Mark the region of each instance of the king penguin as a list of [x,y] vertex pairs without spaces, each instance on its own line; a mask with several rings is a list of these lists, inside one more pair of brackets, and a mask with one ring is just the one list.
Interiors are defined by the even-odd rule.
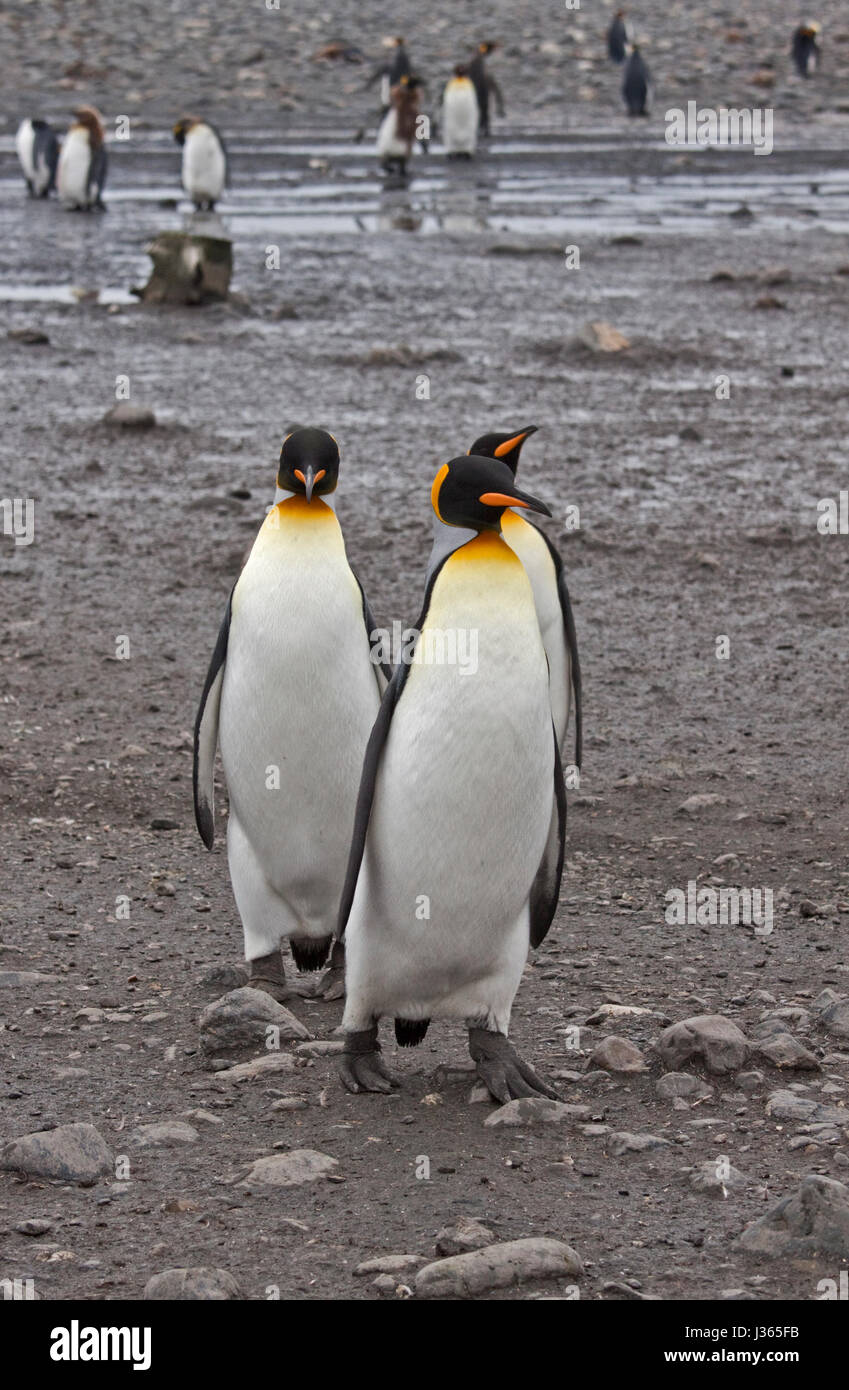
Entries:
[[459,63],[454,69],[453,75],[446,85],[443,95],[441,114],[441,131],[447,158],[472,157],[476,151],[479,116],[477,95],[466,66]]
[[408,159],[412,156],[419,110],[420,88],[418,80],[414,75],[404,74],[391,90],[389,108],[379,128],[377,140],[377,154],[383,168],[388,173],[395,172],[401,179],[406,177]]
[[[502,536],[521,561],[531,582],[539,624],[549,668],[552,716],[561,754],[566,758],[566,738],[572,705],[575,719],[574,756],[575,766],[580,769],[582,761],[582,687],[576,628],[564,567],[560,554],[544,532],[519,512],[511,509],[502,514]],[[528,426],[518,431],[486,434],[477,439],[469,451],[470,455],[498,458],[508,465],[515,478],[523,443],[538,430],[538,426]]]
[[650,73],[638,47],[634,44],[625,67],[622,86],[622,94],[630,116],[645,116],[649,114],[650,100]]
[[230,804],[227,834],[228,863],[235,900],[242,922],[251,984],[282,1000],[288,993],[279,945],[288,937],[297,967],[317,971],[327,958],[339,910],[364,753],[387,680],[373,656],[369,635],[375,625],[360,583],[350,567],[331,496],[338,482],[339,452],[335,439],[322,429],[300,428],[285,438],[280,455],[277,495],[232,591],[205,682],[194,730],[194,791],[196,824],[208,849],[214,840],[213,776],[216,746],[220,747]]
[[792,56],[794,64],[799,75],[805,78],[812,76],[819,67],[821,51],[817,41],[821,30],[820,24],[815,21],[808,21],[799,25],[793,34],[792,47]]
[[624,9],[618,9],[607,31],[607,46],[609,59],[618,65],[625,62],[627,55],[628,33]]
[[173,129],[174,138],[182,148],[182,186],[197,210],[213,210],[216,202],[220,199],[228,177],[228,156],[222,137],[211,123],[192,116],[184,116],[179,119]]
[[[389,1092],[393,1083],[380,1057],[378,1022],[392,1016],[400,1046],[420,1043],[432,1018],[464,1019],[477,1072],[497,1100],[554,1093],[519,1056],[507,1037],[511,1011],[530,943],[541,944],[557,906],[563,864],[565,793],[550,709],[547,666],[530,582],[519,559],[500,535],[504,509],[518,507],[549,514],[545,504],[517,489],[510,467],[499,459],[464,456],[441,466],[432,486],[432,504],[441,522],[458,528],[457,547],[430,570],[411,658],[397,665],[367,746],[339,924],[347,952],[345,1031],[341,1078],[347,1089]],[[478,659],[475,671],[440,657],[440,637],[476,632]]]
[[102,194],[106,179],[107,165],[104,130],[100,114],[94,107],[82,106],[73,111],[74,120],[63,140],[58,160],[56,181],[58,194],[62,203],[71,210],[87,210],[103,207]]
[[41,119],[27,119],[22,121],[16,133],[16,149],[29,193],[31,197],[46,198],[54,188],[59,154],[59,142],[56,134],[48,122]]

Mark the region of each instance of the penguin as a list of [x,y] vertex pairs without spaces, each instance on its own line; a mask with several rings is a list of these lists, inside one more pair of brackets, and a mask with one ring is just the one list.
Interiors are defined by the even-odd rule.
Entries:
[[213,776],[216,746],[220,747],[230,804],[227,832],[228,867],[242,925],[251,985],[281,999],[288,996],[280,945],[288,937],[296,966],[304,971],[320,970],[330,952],[344,880],[364,751],[379,708],[387,674],[373,658],[370,637],[375,624],[361,585],[349,565],[332,497],[338,482],[339,452],[335,438],[320,428],[299,428],[285,438],[280,455],[277,494],[231,593],[203,689],[195,725],[193,786],[197,828],[208,850],[214,842]]
[[[557,741],[562,754],[566,756],[566,738],[571,710],[574,704],[574,764],[580,770],[582,763],[582,683],[575,622],[565,572],[560,554],[544,532],[518,511],[506,510],[502,515],[502,537],[521,560],[530,580],[541,633],[548,661],[552,715]],[[517,431],[485,434],[476,440],[469,451],[470,455],[498,458],[505,462],[515,477],[523,444],[539,427],[532,425]]]
[[107,165],[104,130],[100,113],[92,106],[82,106],[73,111],[74,120],[62,143],[57,166],[56,185],[60,200],[68,209],[89,211],[93,208],[103,208],[102,194],[106,179]]
[[59,141],[52,127],[44,119],[28,118],[22,121],[16,133],[16,149],[30,197],[46,198],[55,188],[56,173],[59,156]]
[[[411,659],[399,662],[386,692],[366,752],[338,930],[347,945],[346,994],[341,1081],[349,1091],[389,1091],[393,1084],[380,1055],[377,1027],[382,1016],[394,1017],[396,1038],[403,1047],[420,1043],[432,1018],[464,1019],[469,1030],[469,1047],[479,1075],[496,1099],[555,1094],[519,1056],[507,1038],[511,1010],[530,944],[540,945],[554,917],[562,872],[566,809],[562,772],[551,718],[547,666],[529,579],[519,559],[501,536],[502,515],[513,506],[551,515],[543,502],[517,489],[510,467],[501,460],[471,455],[453,459],[439,469],[430,492],[435,513],[445,525],[458,527],[457,548],[438,560],[429,573]],[[477,669],[439,658],[439,640],[464,632],[477,633]]]
[[609,59],[618,65],[625,62],[627,55],[628,34],[624,10],[619,8],[616,12],[607,32],[607,46]]
[[479,111],[479,133],[483,136],[489,136],[489,104],[490,94],[494,98],[498,115],[503,118],[505,113],[501,90],[495,78],[487,71],[485,59],[499,47],[498,42],[483,42],[478,45],[477,51],[468,66],[468,74],[474,86],[477,98]]
[[622,88],[622,94],[630,116],[645,116],[649,114],[650,98],[650,73],[647,65],[643,59],[638,46],[634,44],[625,67]]
[[405,74],[391,90],[389,109],[382,122],[377,136],[377,153],[383,168],[387,173],[396,172],[402,179],[407,175],[407,160],[411,157],[419,108],[419,84],[416,76]]
[[817,21],[808,21],[799,25],[794,33],[792,43],[792,56],[795,67],[800,76],[808,78],[819,68],[821,53],[817,40],[821,27]]
[[479,115],[477,96],[466,66],[459,63],[454,69],[453,75],[444,89],[441,114],[441,128],[443,143],[448,158],[472,157],[476,150]]
[[218,131],[211,123],[192,116],[183,116],[173,127],[174,138],[182,148],[182,186],[197,210],[213,210],[221,195],[228,178],[228,157],[224,143]]
[[391,106],[391,90],[401,82],[402,77],[408,77],[413,73],[404,38],[400,37],[383,40],[384,46],[392,48],[392,56],[379,66],[365,84],[364,90],[369,90],[376,82],[380,83],[381,118],[385,117]]

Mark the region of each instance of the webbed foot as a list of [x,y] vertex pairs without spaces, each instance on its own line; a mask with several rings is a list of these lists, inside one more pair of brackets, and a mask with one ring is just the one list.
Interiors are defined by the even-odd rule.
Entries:
[[388,1094],[400,1084],[393,1078],[384,1065],[380,1052],[377,1025],[372,1028],[356,1032],[348,1032],[345,1037],[345,1049],[340,1060],[340,1077],[345,1088],[355,1094],[364,1091]]
[[525,1063],[505,1034],[473,1026],[469,1031],[469,1051],[476,1064],[477,1074],[495,1099],[502,1103],[515,1099],[531,1097],[545,1097],[558,1100],[557,1092],[538,1076],[530,1065]]

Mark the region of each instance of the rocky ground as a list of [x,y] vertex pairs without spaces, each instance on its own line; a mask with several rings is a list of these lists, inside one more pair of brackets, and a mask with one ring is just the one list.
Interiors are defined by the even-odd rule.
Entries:
[[[34,544],[3,543],[1,807],[5,877],[0,930],[0,1278],[31,1278],[41,1299],[170,1296],[201,1266],[228,1296],[249,1298],[512,1297],[815,1299],[849,1262],[849,1037],[847,965],[847,536],[819,534],[817,504],[846,488],[845,335],[849,264],[827,200],[842,161],[787,158],[778,177],[811,177],[808,208],[776,216],[709,214],[707,231],[582,232],[580,273],[568,272],[552,238],[506,235],[494,224],[475,235],[293,235],[278,275],[265,272],[263,220],[237,236],[235,301],[219,308],[168,311],[53,297],[44,286],[131,284],[150,213],[118,171],[112,213],[88,220],[25,205],[6,158],[0,215],[15,281],[43,291],[0,305],[0,366],[7,384],[3,496],[35,499]],[[416,615],[429,540],[428,489],[435,468],[485,429],[539,423],[522,463],[524,485],[550,502],[573,596],[585,675],[585,769],[570,798],[568,860],[557,922],[524,974],[511,1030],[519,1049],[555,1081],[563,1101],[498,1108],[476,1093],[460,1029],[435,1025],[417,1051],[385,1053],[404,1085],[393,1098],[346,1095],[334,1074],[340,1005],[293,999],[290,1020],[240,990],[240,936],[221,840],[209,857],[192,826],[190,727],[226,595],[269,500],[281,434],[301,421],[327,424],[342,444],[340,518],[380,623]],[[668,894],[688,886],[772,889],[773,929],[667,920]],[[105,424],[119,374],[130,376],[132,403],[155,413],[147,429]],[[603,353],[586,323],[610,321],[630,346]],[[420,1271],[437,1257],[506,1244],[469,1264]],[[672,172],[664,154],[635,154],[646,177]],[[280,1027],[280,1049],[265,1048],[267,1025]],[[415,399],[420,374],[430,376],[430,400]],[[580,507],[580,528],[564,528],[569,505]]]

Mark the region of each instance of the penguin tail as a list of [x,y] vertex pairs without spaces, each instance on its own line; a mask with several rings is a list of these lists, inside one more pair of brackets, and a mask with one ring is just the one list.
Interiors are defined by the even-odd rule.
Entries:
[[326,962],[332,945],[332,935],[324,938],[290,938],[290,947],[294,961],[299,971],[306,972],[313,972],[322,968]]
[[411,1020],[396,1018],[394,1024],[396,1041],[400,1047],[413,1047],[419,1045],[423,1040],[429,1028],[430,1019]]

